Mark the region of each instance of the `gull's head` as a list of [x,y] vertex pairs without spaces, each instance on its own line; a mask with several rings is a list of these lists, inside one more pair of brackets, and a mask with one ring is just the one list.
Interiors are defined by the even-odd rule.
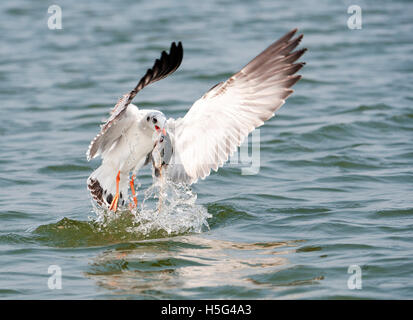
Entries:
[[155,134],[156,139],[157,139],[159,135],[163,133],[165,136],[166,132],[166,126],[167,120],[165,116],[162,112],[158,111],[151,111],[146,114],[144,121],[145,122],[147,127],[151,129]]

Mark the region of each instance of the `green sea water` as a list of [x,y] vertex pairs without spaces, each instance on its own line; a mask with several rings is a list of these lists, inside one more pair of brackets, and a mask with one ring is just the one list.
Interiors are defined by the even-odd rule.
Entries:
[[[413,299],[413,242],[413,3],[409,1],[219,1],[118,1],[56,2],[19,0],[0,2],[0,299],[7,299]],[[165,214],[143,213],[136,218],[126,212],[108,217],[94,210],[86,188],[86,178],[99,165],[99,161],[86,162],[85,153],[100,124],[121,95],[132,89],[140,78],[172,41],[182,41],[185,53],[182,65],[174,75],[143,90],[133,101],[141,108],[155,108],[172,117],[183,116],[193,102],[217,82],[225,80],[276,39],[296,26],[305,35],[301,46],[309,49],[301,60],[308,64],[299,72],[304,77],[294,87],[295,91],[278,113],[259,130],[260,171],[253,175],[242,175],[242,166],[228,165],[183,193],[185,200],[175,195]],[[147,168],[139,173],[139,202],[156,194],[144,194],[152,184],[151,171]],[[362,10],[362,29],[348,29],[348,6],[358,4]],[[50,30],[48,9],[54,3],[62,8],[62,30]],[[362,289],[352,289],[348,282],[353,274],[348,272],[351,265],[360,267]],[[61,289],[50,288],[50,265],[61,269]]]

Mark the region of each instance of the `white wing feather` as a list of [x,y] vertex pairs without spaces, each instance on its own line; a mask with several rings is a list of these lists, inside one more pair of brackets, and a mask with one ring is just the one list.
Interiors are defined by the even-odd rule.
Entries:
[[296,31],[296,28],[270,46],[241,70],[226,81],[220,83],[208,91],[205,95],[195,102],[184,118],[168,122],[168,130],[173,130],[174,144],[174,159],[169,169],[172,179],[189,183],[193,183],[208,176],[211,170],[217,171],[228,159],[231,154],[240,146],[249,133],[272,117],[277,110],[284,104],[286,98],[294,91],[290,89],[302,76],[294,75],[305,63],[294,63],[307,49],[292,52],[300,42],[302,36],[292,39]]
[[103,155],[103,153],[109,150],[114,144],[122,135],[126,131],[131,127],[136,119],[135,112],[130,112],[138,108],[134,105],[125,105],[130,94],[126,94],[120,99],[112,111],[110,116],[101,127],[101,130],[91,142],[87,151],[86,155],[88,161],[94,158],[99,155]]
[[160,58],[156,60],[152,68],[148,69],[145,75],[140,80],[136,87],[130,92],[121,97],[112,111],[110,116],[102,126],[99,134],[92,140],[86,153],[87,159],[88,161],[109,150],[119,138],[121,134],[131,126],[136,112],[130,112],[138,110],[137,109],[136,105],[134,110],[128,107],[139,91],[150,84],[160,80],[175,72],[182,62],[183,54],[183,49],[181,41],[177,45],[174,41],[171,45],[169,54],[163,51]]

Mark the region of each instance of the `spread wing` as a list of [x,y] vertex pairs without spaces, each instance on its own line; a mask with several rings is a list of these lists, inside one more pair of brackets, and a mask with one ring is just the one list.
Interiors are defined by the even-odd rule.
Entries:
[[196,182],[199,178],[203,179],[210,174],[211,168],[215,171],[225,163],[229,157],[243,141],[251,131],[260,126],[267,120],[274,116],[275,111],[282,106],[289,95],[294,91],[290,88],[302,77],[298,75],[294,75],[305,63],[293,63],[302,56],[306,49],[293,51],[299,44],[303,36],[293,37],[298,29],[294,29],[274,43],[250,62],[240,71],[225,81],[217,84],[198,100],[194,104],[184,117],[173,122],[174,126],[174,164],[169,168],[172,179],[192,183]]
[[86,155],[88,160],[92,159],[111,147],[115,141],[117,141],[124,131],[128,129],[133,123],[133,117],[129,117],[125,116],[127,110],[133,99],[137,94],[141,90],[148,85],[164,78],[176,71],[182,62],[183,56],[183,49],[181,41],[177,44],[173,42],[170,48],[169,54],[163,51],[160,58],[156,60],[152,68],[148,69],[146,73],[141,79],[135,88],[130,92],[121,97],[111,112],[110,116],[101,127],[101,132],[91,141]]

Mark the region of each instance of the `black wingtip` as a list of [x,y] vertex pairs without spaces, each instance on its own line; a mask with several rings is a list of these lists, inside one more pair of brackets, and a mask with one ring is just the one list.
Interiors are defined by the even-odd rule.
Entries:
[[169,53],[163,50],[159,59],[156,59],[154,64],[152,68],[148,69],[145,75],[141,79],[136,87],[130,92],[128,100],[126,104],[127,105],[131,102],[138,92],[151,83],[155,82],[164,78],[176,71],[180,65],[182,61],[183,57],[183,50],[182,43],[179,41],[177,46],[176,42],[172,42],[170,48]]

